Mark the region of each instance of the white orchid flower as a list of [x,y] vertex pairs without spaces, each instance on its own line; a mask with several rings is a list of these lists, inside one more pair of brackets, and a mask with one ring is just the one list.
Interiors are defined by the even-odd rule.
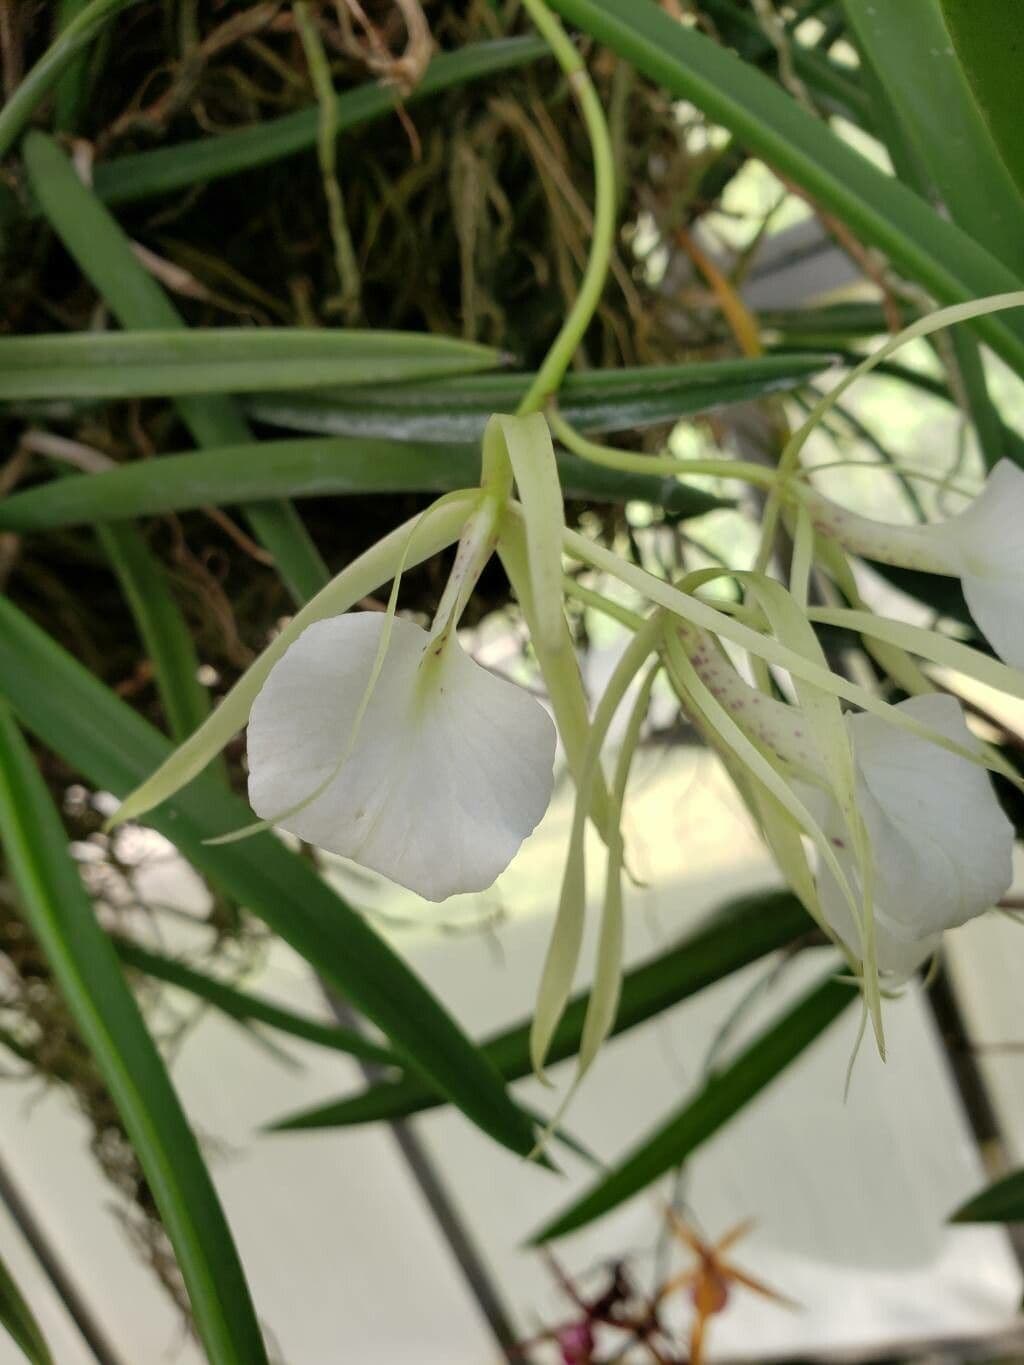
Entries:
[[[982,748],[968,730],[960,703],[949,695],[933,693],[905,700],[892,709],[937,738],[938,743],[888,720],[865,713],[843,715],[853,757],[856,808],[867,836],[877,965],[881,971],[904,977],[934,952],[943,932],[985,912],[1007,891],[1012,879],[1013,827],[999,805],[985,769],[966,755]],[[849,823],[831,789],[802,709],[776,701],[745,682],[707,635],[692,631],[680,635],[697,675],[724,710],[771,757],[825,837],[835,858],[835,866],[819,858],[817,901],[823,919],[856,959],[861,956],[861,931],[835,867],[859,896],[864,890]],[[943,738],[962,751],[942,747]]]
[[[488,888],[505,868],[546,811],[552,789],[557,730],[543,706],[525,690],[488,672],[462,652],[455,629],[480,573],[497,546],[513,475],[493,439],[485,458],[484,493],[464,526],[451,573],[430,631],[394,616],[400,572],[386,613],[355,613],[322,620],[304,630],[271,669],[251,709],[247,732],[250,804],[261,818],[328,851],[346,856],[433,901]],[[512,425],[504,445],[512,459],[520,429]]]
[[[857,804],[869,837],[873,867],[874,916],[879,970],[906,976],[935,951],[944,930],[954,928],[992,908],[1012,882],[1013,827],[999,805],[985,770],[965,758],[873,716],[859,714],[846,717],[856,766]],[[896,707],[961,746],[974,745],[959,703],[949,695],[933,694],[908,699]],[[838,861],[852,885],[858,884],[857,868],[839,808],[824,790],[807,786],[803,797],[836,849]],[[852,952],[859,953],[859,932],[835,875],[826,865],[818,873],[818,892],[824,917]]]
[[[561,598],[562,499],[550,433],[542,414],[521,417],[493,416],[484,435],[481,485],[447,494],[350,564],[290,621],[201,727],[123,802],[110,824],[141,816],[191,781],[237,731],[248,725],[251,802],[261,822],[207,841],[224,844],[276,825],[326,849],[349,857],[432,900],[482,889],[493,882],[543,815],[551,795],[557,729],[543,706],[524,690],[491,674],[463,654],[456,627],[481,571],[497,549],[527,619],[571,772],[577,773],[586,746],[587,704]],[[455,561],[430,632],[394,616],[404,566],[420,562],[457,540]],[[386,613],[352,613],[355,603],[390,579],[394,585]],[[608,792],[596,784],[592,816],[604,828]],[[514,479],[521,501],[511,500]]]
[[538,823],[551,797],[555,728],[545,709],[525,690],[488,672],[464,653],[453,633],[439,641],[408,620],[395,619],[377,681],[371,681],[387,621],[383,613],[361,611],[318,622],[302,633],[273,668],[253,706],[248,725],[249,797],[255,813],[321,848],[346,856],[433,901],[490,886]]
[[808,496],[807,504],[816,529],[859,555],[892,565],[947,576],[958,577],[972,618],[997,654],[1012,667],[1024,668],[1024,470],[1003,458],[990,473],[982,491],[962,513],[943,521],[923,526],[900,526],[880,523],[842,509],[814,492]]

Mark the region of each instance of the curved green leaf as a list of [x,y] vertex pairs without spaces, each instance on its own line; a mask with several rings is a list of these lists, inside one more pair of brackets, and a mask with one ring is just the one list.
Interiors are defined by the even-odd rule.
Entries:
[[[427,445],[371,439],[307,438],[232,446],[129,463],[107,472],[53,480],[0,501],[0,528],[25,531],[86,523],[111,524],[127,518],[272,497],[302,498],[346,494],[444,491],[475,486],[480,476],[480,446]],[[601,502],[645,501],[681,517],[696,516],[730,504],[672,479],[620,472],[597,466],[566,452],[558,452],[557,459],[564,495]]]
[[970,1200],[952,1215],[951,1221],[957,1223],[1024,1223],[1024,1168],[1014,1172],[993,1183]]
[[[23,154],[30,185],[48,220],[80,268],[125,328],[153,330],[183,330],[185,325],[163,291],[135,257],[129,240],[95,195],[82,183],[73,167],[53,139],[33,131],[23,141]],[[256,535],[275,558],[279,572],[295,598],[300,602],[311,596],[328,580],[327,569],[292,507],[286,504],[250,504],[245,513]],[[251,440],[251,432],[232,399],[223,395],[196,395],[178,398],[176,405],[179,415],[200,447]]]
[[[129,525],[96,525],[97,535],[126,596],[150,662],[170,736],[180,742],[189,736],[209,715],[209,695],[198,679],[199,662],[190,632],[171,593],[162,567],[137,531]],[[52,487],[74,486],[85,476],[57,479]]]
[[[75,131],[86,98],[90,59],[91,53],[84,47],[73,58],[62,73],[56,85],[54,97],[54,126],[58,131],[67,132]],[[66,29],[89,0],[58,0],[57,15],[55,28],[58,32]]]
[[[530,373],[486,375],[380,389],[375,387],[346,392],[254,397],[245,401],[247,410],[261,421],[292,429],[336,435],[372,436],[421,442],[456,443],[479,442],[492,413],[514,411],[535,377]],[[789,389],[826,371],[833,356],[790,352],[762,358],[603,370],[568,374],[559,389],[559,411],[573,425],[585,431],[626,431]]]
[[39,1326],[4,1262],[0,1258],[0,1322],[31,1365],[53,1365],[53,1360]]
[[65,70],[116,14],[139,0],[93,0],[82,6],[20,83],[0,110],[0,158],[5,155],[28,122],[35,110]]
[[[706,925],[662,955],[626,973],[612,1036],[626,1031],[667,1010],[724,977],[771,952],[791,946],[815,927],[796,897],[783,890],[740,897],[717,908]],[[414,1077],[398,1081],[377,1083],[356,1095],[287,1117],[273,1125],[275,1131],[358,1124],[406,1117],[438,1106],[443,1100]],[[529,1044],[531,1021],[527,1020],[482,1043],[482,1049],[508,1082],[532,1072]],[[584,993],[572,998],[553,1034],[547,1058],[549,1065],[577,1054],[590,994]]]
[[1024,146],[1020,133],[1020,75],[1024,46],[1024,14],[1019,0],[942,0],[943,11],[956,51],[1003,161],[1019,187],[1024,188]]
[[[829,109],[846,115],[861,126],[870,127],[874,111],[868,94],[857,81],[855,72],[795,38],[789,37],[789,50],[794,70],[807,86],[815,99]],[[736,48],[745,61],[763,65],[778,66],[778,53],[755,14],[730,0],[702,0],[702,8],[712,20],[719,35]],[[790,34],[797,23],[789,22],[786,26]]]
[[[208,838],[242,828],[252,821],[249,807],[204,774],[154,811],[147,821],[172,841],[189,860],[223,890],[262,919],[389,1038],[401,1063],[422,1075],[482,1129],[519,1154],[533,1150],[533,1123],[511,1102],[496,1071],[414,973],[304,859],[268,833],[229,845],[209,846]],[[27,726],[91,782],[114,793],[124,795],[157,769],[174,747],[10,603],[0,597],[0,690]]]
[[502,360],[498,352],[483,346],[429,334],[350,329],[246,328],[178,329],[0,337],[0,400],[120,398],[238,393],[431,379],[495,367]]
[[[119,204],[173,191],[198,183],[212,181],[285,158],[315,145],[320,111],[316,105],[305,109],[215,136],[116,158],[95,167],[94,186],[98,195],[108,203]],[[531,36],[476,43],[435,57],[418,83],[402,103],[409,105],[434,94],[550,56],[548,46],[540,37]],[[333,120],[339,133],[393,113],[400,106],[396,89],[375,81],[338,95]]]
[[[880,80],[898,116],[902,132],[955,221],[1021,277],[1024,273],[1024,235],[1019,228],[1024,215],[1024,201],[998,152],[949,39],[939,0],[916,0],[912,3],[880,4],[875,0],[842,0],[857,39]],[[1024,19],[1023,12],[1016,17],[1018,29]]]
[[115,954],[97,922],[77,869],[68,854],[64,829],[30,753],[6,706],[0,706],[0,835],[24,916],[45,954],[65,1000],[109,1088],[150,1185],[189,1292],[198,1330],[213,1365],[260,1365],[266,1355],[242,1269],[217,1196],[165,1068],[122,977]]
[[243,1022],[256,1022],[301,1039],[366,1060],[380,1066],[394,1066],[398,1064],[394,1053],[354,1030],[326,1024],[282,1007],[201,972],[181,961],[153,951],[122,937],[112,937],[113,946],[122,963],[152,978],[164,982],[203,1000],[230,1018]]
[[[763,75],[694,29],[675,21],[651,0],[551,0],[552,8],[608,46],[675,97],[689,99],[775,169],[801,186],[820,204],[846,222],[863,241],[884,251],[897,267],[944,303],[957,303],[1021,287],[1017,277],[972,238],[926,205],[913,191],[881,172]],[[1024,321],[988,318],[971,324],[1016,369],[1024,374]]]
[[541,1229],[531,1240],[535,1244],[566,1235],[608,1213],[680,1163],[746,1105],[828,1027],[857,996],[855,990],[834,980],[831,975],[759,1036],[742,1053],[709,1080],[697,1094],[567,1210]]

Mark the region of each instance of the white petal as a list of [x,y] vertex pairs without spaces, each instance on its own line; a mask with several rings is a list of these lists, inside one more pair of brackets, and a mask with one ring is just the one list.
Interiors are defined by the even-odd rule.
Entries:
[[[895,937],[907,942],[918,941],[960,924],[985,911],[1005,893],[1012,879],[1013,828],[999,805],[985,770],[961,757],[875,717],[861,713],[849,721],[858,771],[858,800],[872,845],[875,865],[875,895],[879,921]],[[951,697],[937,694],[914,698],[900,704],[900,709],[962,745],[976,744],[967,728],[960,705]]]
[[[883,906],[875,904],[875,935],[877,964],[880,971],[902,978],[909,977],[935,951],[942,935],[936,934],[904,941],[894,935],[888,927]],[[849,837],[837,802],[820,788],[800,783],[799,795],[834,846],[837,859],[855,896],[860,896],[861,889],[855,856],[849,846]],[[828,865],[821,861],[817,875],[819,901],[825,920],[858,959],[862,952],[861,937],[846,896]]]
[[[909,977],[929,958],[939,945],[941,934],[935,934],[907,941],[898,938],[890,931],[880,910],[876,907],[875,924],[876,957],[879,971],[903,978]],[[862,951],[859,931],[854,922],[852,912],[843,892],[828,866],[822,868],[818,878],[819,901],[826,920],[856,957],[860,957]],[[854,858],[841,855],[839,859],[852,888],[858,887]]]
[[965,512],[934,528],[950,537],[958,551],[962,588],[973,620],[1002,659],[1013,667],[1024,668],[1024,470],[1004,458],[993,469],[981,494]]
[[971,617],[994,651],[1007,665],[1024,670],[1024,571],[1018,577],[972,574],[965,573],[961,577],[962,589]]
[[[551,794],[556,731],[544,708],[524,690],[485,671],[453,643],[440,665],[420,673],[428,633],[400,617],[394,623],[386,658],[351,750],[333,782],[307,806],[280,824],[312,844],[348,857],[433,900],[489,887],[545,813]],[[310,796],[343,759],[381,637],[385,616],[371,612],[347,614],[310,625],[275,665],[251,710],[248,734],[250,803],[259,816],[272,821]]]

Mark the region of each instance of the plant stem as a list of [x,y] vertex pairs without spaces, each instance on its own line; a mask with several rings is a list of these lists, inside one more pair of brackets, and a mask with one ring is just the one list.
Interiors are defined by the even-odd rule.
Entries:
[[590,253],[578,295],[533,382],[516,411],[520,416],[541,410],[549,396],[555,393],[597,309],[607,276],[615,238],[616,196],[613,146],[600,100],[577,50],[543,0],[523,0],[524,5],[566,76],[579,102],[591,144],[594,167],[595,199],[593,230]]
[[571,452],[593,463],[624,472],[649,474],[708,475],[739,480],[768,489],[774,488],[778,476],[774,469],[754,463],[728,459],[680,459],[666,455],[647,455],[623,451],[591,441],[575,430],[552,404],[548,406],[547,417],[553,434]]
[[361,311],[361,284],[359,267],[346,218],[342,188],[337,174],[336,143],[338,128],[338,111],[328,61],[318,29],[309,12],[307,0],[296,0],[292,8],[319,107],[317,138],[318,157],[341,291],[341,311],[346,323],[351,326],[357,322]]
[[0,112],[0,157],[5,155],[23,130],[36,108],[78,52],[90,43],[102,26],[118,12],[138,0],[91,0],[67,25],[27,75]]

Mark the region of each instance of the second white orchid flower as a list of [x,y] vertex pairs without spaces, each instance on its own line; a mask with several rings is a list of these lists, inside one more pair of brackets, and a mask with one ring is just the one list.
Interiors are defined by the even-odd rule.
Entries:
[[[1014,830],[999,804],[984,767],[966,755],[982,748],[967,728],[960,703],[951,696],[934,693],[901,701],[893,710],[937,737],[935,742],[885,719],[863,713],[843,715],[854,762],[856,808],[870,848],[870,888],[877,968],[883,972],[905,978],[936,950],[943,932],[988,911],[1011,886]],[[821,858],[817,878],[818,909],[829,927],[855,958],[861,958],[863,926],[854,917],[848,891],[860,899],[866,891],[847,819],[829,786],[802,710],[780,702],[745,682],[707,635],[688,632],[687,648],[697,675],[720,704],[761,749],[780,762],[801,802],[821,829],[847,885],[844,889],[832,865]],[[944,738],[958,751],[941,746]]]
[[880,523],[841,508],[815,492],[805,495],[815,528],[854,553],[879,562],[923,572],[959,578],[972,619],[998,655],[1010,666],[1024,669],[1024,470],[1003,458],[990,473],[982,491],[966,509],[952,518],[925,525],[909,526]]
[[[986,772],[970,760],[868,714],[847,716],[856,768],[858,808],[868,833],[872,856],[875,929],[879,970],[901,976],[911,973],[937,949],[944,931],[959,926],[989,910],[1007,892],[1012,880],[1013,827],[1000,807]],[[974,744],[958,702],[948,695],[932,694],[905,700],[896,708],[964,747]],[[858,871],[839,808],[824,790],[807,786],[804,799],[837,850],[838,861],[852,885],[858,886]],[[859,934],[847,901],[832,871],[824,865],[817,876],[821,909],[832,928],[855,955],[859,953]]]

